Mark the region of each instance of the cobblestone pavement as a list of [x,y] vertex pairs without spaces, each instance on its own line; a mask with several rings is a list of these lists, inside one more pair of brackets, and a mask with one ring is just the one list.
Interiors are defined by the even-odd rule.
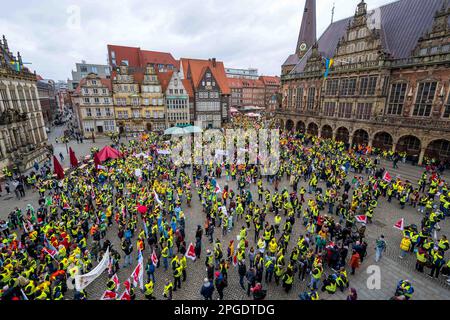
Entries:
[[[374,214],[373,223],[367,226],[366,236],[368,244],[368,254],[355,276],[349,275],[350,286],[357,289],[359,299],[378,300],[386,300],[393,296],[397,283],[401,279],[411,279],[415,292],[412,299],[419,300],[450,300],[450,287],[446,282],[446,278],[432,279],[425,274],[421,274],[415,271],[415,257],[411,254],[403,260],[399,258],[399,244],[401,240],[401,232],[393,228],[394,223],[401,218],[405,218],[405,225],[416,224],[420,226],[421,214],[408,205],[403,211],[395,200],[390,204],[384,199],[380,199],[380,203]],[[194,262],[188,259],[187,280],[182,283],[182,288],[173,293],[174,300],[187,299],[185,300],[202,299],[200,291],[206,272],[204,263],[206,249],[213,248],[204,235],[202,245],[202,254],[201,259]],[[184,202],[182,206],[186,216],[186,243],[195,242],[195,232],[197,224],[203,226],[205,215],[202,211],[196,192],[193,192],[192,207],[188,209]],[[286,294],[281,286],[277,287],[274,282],[267,284],[263,283],[263,287],[268,290],[267,299],[280,300],[289,299],[293,300],[298,299],[298,294],[306,290],[310,278],[308,275],[303,283],[296,276],[291,293]],[[25,207],[28,202],[37,206],[38,195],[29,189],[25,198],[17,200],[13,194],[7,197],[3,194],[0,199],[0,203],[3,209],[0,214],[4,219],[15,206]],[[246,292],[240,288],[237,268],[231,266],[229,272],[229,285],[224,291],[224,300],[248,300]],[[393,166],[388,163],[383,163],[393,176],[397,175],[415,182],[421,174],[420,168],[405,164],[400,164],[400,168],[396,170],[388,169]],[[104,273],[86,289],[89,299],[99,299],[106,288],[107,274]],[[162,266],[156,271],[155,298],[162,299],[163,286],[166,278],[172,279],[172,273],[170,268],[166,273]],[[379,263],[375,263],[374,258],[375,239],[381,234],[385,235],[388,247],[386,252]],[[221,241],[226,255],[226,247],[231,239],[236,239],[237,233],[245,221],[241,220],[237,222],[230,234],[223,236],[221,230],[216,229],[214,238],[218,237]],[[380,267],[381,277],[381,288],[369,290],[367,284],[370,275],[366,272],[374,265]],[[305,233],[305,229],[297,219],[291,239],[290,252],[299,235]],[[117,237],[118,230],[115,225],[108,231],[107,238],[111,240],[115,248],[122,254]],[[72,147],[78,156],[89,153],[90,143],[79,144],[71,142]],[[320,298],[327,300],[345,300],[347,292],[342,293],[338,291],[335,295],[320,292]],[[119,270],[118,277],[122,283],[129,277],[137,262],[135,261],[133,267]],[[440,223],[442,229],[438,235],[443,234],[450,235],[450,226],[448,220]],[[250,246],[256,247],[256,243],[251,243],[254,237],[253,224],[249,233]],[[108,138],[95,143],[99,147],[111,143]],[[55,154],[65,149],[65,145],[56,145]],[[280,185],[280,190],[289,183],[286,177]],[[137,299],[144,299],[143,294],[136,289]],[[237,190],[236,181],[228,184],[233,190]],[[228,183],[223,178],[218,180],[221,187]],[[147,248],[144,254],[144,262],[149,257],[150,253]],[[257,194],[256,185],[251,185],[252,194]],[[273,213],[267,216],[269,222],[273,223]],[[137,253],[135,249],[132,257],[137,260]],[[300,184],[306,187],[306,183],[302,179]],[[214,298],[219,297],[215,291]],[[69,290],[68,299],[72,295]],[[330,271],[325,268],[325,274]],[[119,294],[124,289],[122,285]]]

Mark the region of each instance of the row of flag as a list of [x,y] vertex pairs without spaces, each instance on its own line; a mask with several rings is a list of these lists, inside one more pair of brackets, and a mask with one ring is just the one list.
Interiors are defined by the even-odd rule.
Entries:
[[[139,251],[138,264],[134,270],[131,275],[123,284],[125,288],[123,292],[120,296],[114,291],[107,290],[102,294],[101,300],[131,300],[130,290],[131,286],[138,287],[142,290],[144,289],[144,275],[144,268],[142,251]],[[191,242],[185,255],[188,259],[189,257],[192,261],[196,259],[195,248],[192,242]],[[116,290],[118,291],[120,287],[120,282],[116,273],[111,279],[116,285]],[[158,259],[155,251],[154,250],[151,256],[152,263],[156,266],[158,263]]]
[[[404,230],[404,218],[402,218],[396,222],[393,226],[395,228],[402,231]],[[357,222],[367,224],[367,216],[365,215],[357,215],[359,216],[355,216],[355,218]]]
[[[65,173],[64,175],[64,170],[62,166],[56,157],[57,156],[53,156],[54,174],[56,174],[58,179],[60,180],[64,179]],[[79,163],[78,164],[78,160],[74,152],[70,146],[69,151],[70,159],[70,163],[72,167],[77,167]]]

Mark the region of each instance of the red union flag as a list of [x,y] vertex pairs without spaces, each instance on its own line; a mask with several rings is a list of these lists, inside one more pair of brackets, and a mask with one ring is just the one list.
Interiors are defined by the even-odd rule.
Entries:
[[155,267],[156,265],[157,267],[158,261],[158,259],[155,251],[153,249],[153,252],[151,256],[151,259]]
[[126,289],[127,290],[124,290],[129,292],[130,290],[131,284],[129,279],[125,281],[124,284],[124,285]]
[[101,300],[116,300],[117,296],[117,293],[116,293],[112,291],[106,290],[103,294],[101,298]]
[[195,248],[192,242],[191,242],[186,253],[186,257],[191,259],[195,261],[196,257],[195,250]]
[[403,231],[404,229],[404,218],[403,218],[399,220],[394,224],[394,226],[393,227],[399,230]]
[[389,183],[390,182],[392,181],[392,178],[388,171],[385,171],[384,175],[383,176],[383,180]]
[[141,289],[142,290],[144,289],[143,280],[143,263],[142,259],[141,259],[133,272],[131,276],[133,282],[133,286],[136,287],[137,287],[139,281],[139,286]]
[[355,218],[358,222],[363,223],[367,223],[367,216],[365,215],[357,215],[359,216],[355,216]]
[[120,297],[119,300],[131,300],[131,298],[130,294],[128,290],[125,290]]
[[120,286],[120,282],[118,278],[117,274],[113,274],[115,275],[111,278],[112,282],[113,280],[116,286],[116,290],[119,290]]
[[41,250],[45,253],[49,255],[53,258],[54,258],[57,253],[57,251],[56,250],[52,250],[45,247]]

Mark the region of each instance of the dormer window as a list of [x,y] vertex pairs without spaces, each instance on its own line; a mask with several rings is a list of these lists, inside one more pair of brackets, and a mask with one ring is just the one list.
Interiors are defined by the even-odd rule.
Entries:
[[420,50],[419,54],[420,56],[424,56],[428,54],[428,48],[424,48]]

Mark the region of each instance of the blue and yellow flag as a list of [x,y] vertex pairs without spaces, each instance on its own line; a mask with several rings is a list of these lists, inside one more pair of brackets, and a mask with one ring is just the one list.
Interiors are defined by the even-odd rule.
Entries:
[[327,78],[329,73],[330,69],[332,66],[334,62],[335,61],[331,58],[327,58],[326,61],[326,70],[324,76],[326,78]]
[[21,68],[21,66],[19,62],[15,61],[10,61],[11,64],[14,65],[15,70],[18,72],[20,72]]

